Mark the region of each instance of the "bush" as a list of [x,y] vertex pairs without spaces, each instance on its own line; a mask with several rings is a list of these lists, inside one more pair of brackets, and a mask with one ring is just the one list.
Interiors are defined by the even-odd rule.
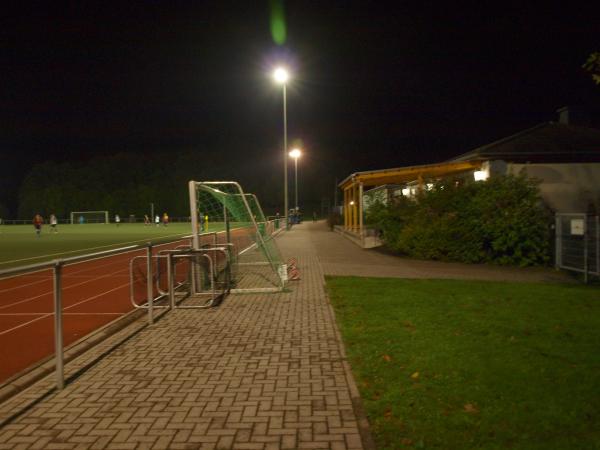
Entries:
[[328,227],[329,227],[331,231],[333,231],[335,226],[341,224],[342,222],[342,216],[338,213],[334,211],[328,215],[327,220]]
[[498,264],[527,266],[545,264],[549,258],[549,215],[543,206],[536,182],[524,175],[495,177],[483,182],[458,184],[451,180],[436,184],[432,190],[423,192],[415,200],[401,197],[387,205],[376,203],[367,210],[366,222],[381,231],[383,240],[390,249],[411,256],[428,259],[459,261],[472,263],[481,262],[493,262]]

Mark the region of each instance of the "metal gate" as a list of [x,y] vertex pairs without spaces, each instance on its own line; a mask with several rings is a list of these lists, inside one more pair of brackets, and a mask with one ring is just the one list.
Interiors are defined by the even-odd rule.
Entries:
[[556,267],[559,268],[584,273],[586,283],[589,274],[600,276],[600,237],[599,216],[594,216],[582,213],[578,214],[567,214],[561,213],[556,215],[555,219],[556,227]]

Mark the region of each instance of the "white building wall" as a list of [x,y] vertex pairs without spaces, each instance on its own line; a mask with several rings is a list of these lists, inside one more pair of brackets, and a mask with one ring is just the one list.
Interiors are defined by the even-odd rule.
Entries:
[[571,163],[549,164],[524,164],[508,163],[506,169],[508,174],[518,175],[523,168],[528,176],[542,180],[539,186],[542,196],[550,208],[557,212],[565,213],[580,212],[587,212],[590,203],[600,207],[600,163]]

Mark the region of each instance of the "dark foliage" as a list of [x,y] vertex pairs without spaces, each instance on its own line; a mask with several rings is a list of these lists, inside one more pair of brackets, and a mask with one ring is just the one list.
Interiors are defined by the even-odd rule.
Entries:
[[[71,211],[98,210],[108,210],[111,215],[120,214],[123,218],[132,214],[140,217],[149,212],[151,201],[155,206],[155,211],[161,214],[166,211],[173,217],[189,217],[189,202],[187,186],[189,180],[238,181],[245,191],[256,194],[266,215],[283,214],[283,195],[281,161],[269,154],[260,159],[251,154],[234,156],[233,152],[221,151],[175,150],[171,152],[149,153],[144,155],[125,153],[95,158],[85,162],[41,163],[33,166],[19,188],[18,218],[29,219],[38,212],[46,216],[53,212],[60,218],[67,218]],[[319,210],[322,192],[329,192],[332,180],[328,175],[327,168],[319,166],[313,161],[306,174],[300,176],[299,189],[300,206],[303,211]]]
[[600,52],[593,52],[588,58],[582,67],[589,72],[593,80],[596,84],[600,85]]
[[459,183],[453,180],[435,184],[432,190],[422,192],[415,200],[400,196],[388,205],[379,202],[370,207],[366,215],[366,223],[379,229],[387,246],[394,251],[419,258],[467,262],[491,262],[499,264],[527,266],[547,263],[549,256],[549,229],[550,217],[541,200],[536,182],[523,176],[492,177],[485,182]]
[[338,212],[334,211],[330,212],[330,213],[327,218],[327,223],[330,230],[333,231],[335,226],[341,224],[342,222],[342,217]]
[[24,220],[39,212],[45,216],[53,213],[62,218],[68,217],[71,211],[107,210],[112,214],[141,216],[150,212],[150,203],[154,203],[155,211],[160,214],[166,210],[171,216],[189,217],[189,202],[187,184],[189,180],[234,180],[240,182],[246,190],[257,194],[266,212],[270,212],[279,202],[280,190],[268,189],[276,184],[278,173],[270,168],[238,163],[242,167],[250,167],[246,172],[232,170],[232,160],[225,155],[206,157],[200,152],[191,151],[185,152],[141,155],[121,154],[91,160],[84,163],[58,163],[48,162],[35,165],[20,187],[18,216]]

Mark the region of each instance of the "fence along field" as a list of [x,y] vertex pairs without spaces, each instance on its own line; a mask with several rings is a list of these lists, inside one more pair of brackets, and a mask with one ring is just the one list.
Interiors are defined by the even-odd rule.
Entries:
[[[188,223],[171,223],[166,227],[146,226],[142,223],[123,223],[118,226],[114,224],[86,224],[82,225],[58,224],[57,233],[52,233],[49,225],[43,225],[41,237],[37,238],[32,225],[0,225],[0,270],[8,268],[73,256],[79,254],[91,253],[129,245],[145,243],[149,241],[171,240],[190,234],[191,229]],[[219,224],[209,224],[211,231],[220,231]]]
[[[0,245],[3,250],[0,266],[0,387],[9,383],[11,379],[52,356],[56,349],[76,342],[95,330],[121,318],[135,309],[132,299],[138,304],[146,299],[135,294],[140,292],[137,279],[130,280],[130,264],[133,258],[147,256],[147,246],[138,244],[162,238],[163,242],[152,246],[152,255],[190,245],[190,224],[171,224],[167,227],[146,226],[142,224],[100,225],[60,225],[58,233],[52,234],[47,226],[40,238],[36,236],[32,226],[2,226]],[[252,219],[254,227],[249,227],[247,217],[245,223],[227,222],[227,230],[223,231],[224,223],[203,221],[197,228],[207,233],[218,232],[218,242],[230,241],[239,252],[248,255],[261,253],[265,248],[257,249],[256,241],[268,242],[275,228],[274,223],[266,221],[258,203],[251,208],[261,217],[260,232],[256,220]],[[5,267],[52,260],[90,251],[97,251],[92,260],[81,257],[71,261],[67,257],[60,269],[61,315],[55,315],[54,269],[48,261],[43,267],[30,267],[11,269],[12,274],[1,274]],[[161,280],[162,275],[153,272],[151,279]],[[186,277],[186,273],[176,270],[175,277]],[[55,327],[64,331],[57,338],[54,332]],[[125,244],[131,244],[124,249],[108,250]],[[250,272],[250,279],[256,279],[256,273]],[[153,289],[155,296],[159,289],[157,284]],[[248,261],[248,266],[254,266],[256,261]],[[56,320],[64,320],[64,324],[57,325]]]
[[[54,276],[52,267],[0,278],[0,380],[0,385],[14,376],[51,357],[55,351],[54,327],[56,318],[54,300]],[[121,318],[135,309],[130,300],[129,264],[132,257],[147,254],[144,246],[130,246],[117,254],[99,255],[93,259],[64,264],[61,270],[61,287],[63,327],[62,339],[65,346],[72,344],[88,334]],[[189,239],[178,239],[172,242],[160,244],[153,247],[155,252],[189,243]]]

